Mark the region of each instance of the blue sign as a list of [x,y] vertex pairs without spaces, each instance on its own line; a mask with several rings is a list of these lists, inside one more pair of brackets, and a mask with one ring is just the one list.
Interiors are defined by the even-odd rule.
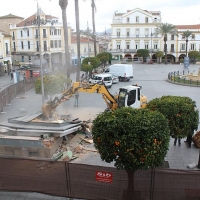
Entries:
[[184,57],[184,68],[189,68],[189,57]]

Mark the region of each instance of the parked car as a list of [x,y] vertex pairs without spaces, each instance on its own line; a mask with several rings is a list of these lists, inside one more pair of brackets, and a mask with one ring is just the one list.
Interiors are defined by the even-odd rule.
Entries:
[[105,84],[105,86],[111,88],[112,84],[112,74],[108,74],[103,73],[99,74],[94,75],[94,77],[89,80],[89,82],[95,84],[95,83],[99,83],[101,82]]
[[115,84],[113,83],[118,83],[119,82],[119,78],[116,76],[112,75],[112,83]]

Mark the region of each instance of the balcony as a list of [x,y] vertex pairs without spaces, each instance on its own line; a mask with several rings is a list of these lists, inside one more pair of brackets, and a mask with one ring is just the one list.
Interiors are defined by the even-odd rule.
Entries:
[[38,38],[39,37],[38,33],[36,36],[35,34],[35,38]]
[[154,19],[153,18],[152,23],[161,23],[161,19]]
[[135,49],[124,49],[124,51],[122,52],[127,53],[136,53],[138,51]]
[[111,22],[114,24],[121,24],[122,23],[122,19],[115,19]]
[[174,53],[175,51],[175,49],[169,49],[171,50],[169,51]]

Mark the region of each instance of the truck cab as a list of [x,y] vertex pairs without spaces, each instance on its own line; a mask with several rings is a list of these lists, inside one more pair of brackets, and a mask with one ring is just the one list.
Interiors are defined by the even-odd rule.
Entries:
[[141,91],[140,93],[141,87],[139,86],[134,85],[130,85],[119,89],[118,102],[118,108],[124,107],[128,107],[137,108],[145,107],[145,106],[147,102],[147,98],[145,96],[141,95]]

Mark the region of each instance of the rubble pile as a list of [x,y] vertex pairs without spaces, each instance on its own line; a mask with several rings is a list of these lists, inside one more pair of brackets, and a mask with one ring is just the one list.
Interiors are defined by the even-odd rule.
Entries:
[[81,131],[80,131],[76,133],[68,134],[70,135],[65,136],[63,141],[59,146],[59,147],[53,155],[51,159],[55,161],[55,160],[60,161],[69,161],[77,158],[82,156],[82,155],[88,153],[86,152],[90,151],[98,153],[96,149],[94,147],[93,143],[91,130],[92,126],[87,123],[89,122],[83,122],[81,126]]

